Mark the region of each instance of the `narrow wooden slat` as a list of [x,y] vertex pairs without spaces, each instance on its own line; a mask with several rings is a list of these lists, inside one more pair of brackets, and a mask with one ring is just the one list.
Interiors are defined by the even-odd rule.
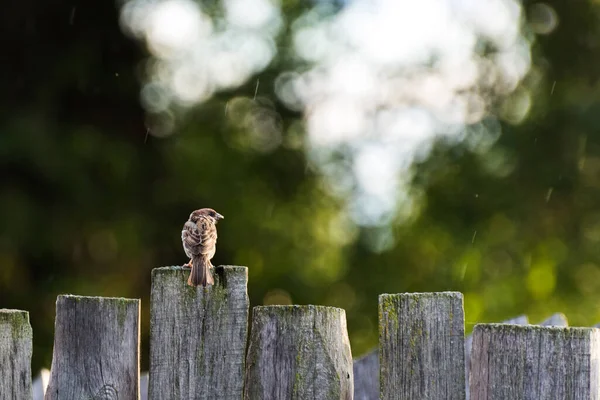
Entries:
[[191,287],[186,284],[190,270],[182,267],[155,268],[152,273],[150,344],[149,398],[156,400],[178,399],[240,399],[243,394],[244,355],[247,337],[249,300],[247,293],[247,267],[226,266],[215,268],[215,286]]
[[309,399],[332,400],[351,400],[353,395],[353,376],[351,351],[347,332],[345,311],[338,308],[307,305],[309,306],[267,306],[254,308],[252,328],[248,351],[245,381],[245,400],[300,400]]
[[140,376],[140,400],[148,400],[148,389],[149,379],[148,372],[142,372]]
[[354,378],[354,400],[375,400],[379,399],[379,358],[378,349],[376,349],[355,360],[353,364]]
[[32,350],[32,329],[30,325],[28,312],[20,310],[0,309],[0,400],[19,400],[32,398],[31,362]]
[[380,369],[381,399],[448,399],[465,399],[464,324],[463,298],[460,292],[441,292],[437,293],[384,294],[379,296]]
[[140,299],[134,299],[73,296],[69,295],[62,295],[57,298],[56,308],[55,335],[52,365],[45,400],[75,399],[139,399],[139,359]]
[[470,385],[471,400],[536,399],[570,399],[577,400],[600,399],[598,380],[600,376],[600,331],[593,328],[572,328],[506,325],[499,324],[483,324],[475,326],[473,334],[472,369]]

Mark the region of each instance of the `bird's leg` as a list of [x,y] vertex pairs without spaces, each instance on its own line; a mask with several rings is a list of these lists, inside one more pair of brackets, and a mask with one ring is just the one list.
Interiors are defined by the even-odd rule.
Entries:
[[191,260],[187,263],[183,265],[183,267],[187,267],[191,268],[192,266],[192,259],[189,259]]

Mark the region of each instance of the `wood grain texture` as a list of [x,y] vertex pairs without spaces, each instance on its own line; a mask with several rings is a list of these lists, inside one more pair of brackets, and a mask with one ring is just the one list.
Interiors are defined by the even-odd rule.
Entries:
[[140,299],[134,299],[74,296],[62,295],[57,298],[56,308],[55,335],[53,357],[49,381],[45,396],[45,400],[80,399],[126,400],[139,398],[139,363]]
[[252,329],[249,343],[245,381],[245,400],[303,400],[308,399],[331,400],[351,400],[353,395],[353,375],[351,350],[347,332],[345,311],[339,308],[307,305],[308,306],[274,306],[254,307]]
[[[378,349],[376,348],[362,357],[354,360],[354,400],[375,400],[379,399],[379,364]],[[468,335],[465,339],[465,356],[466,398],[469,399],[469,387],[468,380],[470,369],[470,358],[472,342],[472,335]],[[517,317],[503,321],[504,324],[508,324],[527,325],[529,322],[527,316],[522,315]]]
[[32,396],[31,361],[32,351],[32,330],[29,320],[29,313],[26,311],[6,309],[0,309],[0,400],[20,400],[25,399],[30,400]]
[[[375,400],[379,399],[379,364],[378,349],[376,348],[365,355],[354,360],[354,400]],[[470,357],[472,341],[472,335],[468,335],[465,339],[465,376],[467,381],[465,386],[466,394],[466,398],[469,399],[469,390],[468,380],[470,368]],[[527,316],[523,315],[502,322],[508,324],[527,325],[529,322]]]
[[[466,399],[469,400],[470,399],[469,384],[470,374],[471,358],[471,354],[473,337],[472,333],[466,337],[465,342],[465,366],[466,388]],[[502,322],[504,324],[526,325],[530,323],[526,315],[522,315]]]
[[150,339],[149,399],[159,400],[178,399],[241,399],[243,394],[244,357],[247,338],[249,303],[247,292],[247,268],[238,266],[223,266],[215,268],[215,285],[205,287],[191,287],[186,284],[190,272],[189,268],[175,267],[155,268],[152,273]]
[[353,364],[354,378],[354,400],[375,400],[379,399],[379,358],[378,349],[376,349],[355,360]]
[[380,381],[381,399],[444,399],[448,400],[465,399],[464,326],[463,296],[459,292],[440,292],[435,293],[384,294],[379,296],[379,327]]
[[598,362],[600,355],[600,331],[593,328],[571,328],[490,324],[475,325],[473,335],[472,366],[470,389],[472,400],[515,399],[558,400],[562,399],[581,400],[600,400],[598,380],[600,376],[600,366]]

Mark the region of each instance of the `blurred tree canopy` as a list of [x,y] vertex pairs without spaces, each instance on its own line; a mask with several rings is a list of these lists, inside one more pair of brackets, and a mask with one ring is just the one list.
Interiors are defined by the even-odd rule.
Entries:
[[[399,218],[386,228],[354,225],[345,212],[345,199],[331,193],[318,170],[307,160],[302,113],[289,110],[272,95],[276,75],[294,60],[279,56],[259,76],[261,97],[254,78],[235,90],[221,92],[193,110],[177,116],[176,134],[162,138],[149,131],[154,121],[140,104],[141,66],[149,54],[142,44],[123,34],[119,22],[119,6],[109,2],[4,2],[0,16],[3,26],[0,125],[0,307],[29,310],[34,331],[34,370],[51,364],[55,299],[61,293],[142,298],[142,347],[147,349],[150,273],[153,267],[186,263],[180,240],[180,228],[194,208],[212,207],[227,217],[219,226],[219,241],[214,264],[248,265],[251,304],[308,303],[345,307],[354,356],[362,354],[377,343],[377,294],[391,292],[457,290],[465,293],[467,331],[477,322],[496,321],[526,312],[534,322],[560,310],[575,324],[591,325],[600,319],[600,171],[600,95],[596,62],[600,57],[600,8],[596,2],[548,2],[561,20],[549,36],[529,34],[533,44],[532,69],[519,90],[529,92],[532,106],[525,120],[514,123],[500,116],[484,121],[502,134],[482,152],[468,144],[478,140],[478,130],[466,128],[465,141],[438,140],[428,155],[414,164],[411,188],[418,206],[410,218]],[[226,115],[235,111],[228,102],[237,95],[252,99],[239,108],[267,102],[283,132],[280,145],[266,150],[249,145],[247,127]],[[375,251],[372,243],[385,239],[385,229],[393,231],[393,242]],[[290,18],[305,7],[294,1],[282,4]],[[535,4],[523,3],[527,15]]]

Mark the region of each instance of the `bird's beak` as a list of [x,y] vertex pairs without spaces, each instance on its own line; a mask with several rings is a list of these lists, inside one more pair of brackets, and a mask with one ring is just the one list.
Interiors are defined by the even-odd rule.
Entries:
[[216,213],[216,216],[217,220],[224,219],[224,216],[218,213]]

